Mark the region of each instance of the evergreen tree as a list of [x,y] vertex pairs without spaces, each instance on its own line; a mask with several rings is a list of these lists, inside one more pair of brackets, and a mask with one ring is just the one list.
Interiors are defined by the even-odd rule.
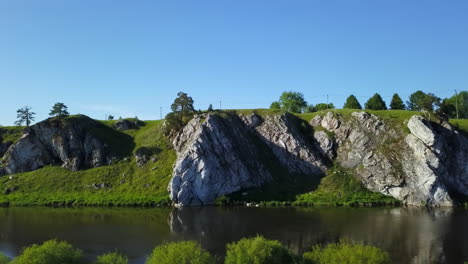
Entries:
[[207,110],[209,112],[213,112],[213,108],[212,104],[210,104]]
[[34,115],[37,114],[31,111],[31,107],[26,106],[22,108],[17,110],[17,116],[18,120],[14,123],[18,126],[22,126],[23,122],[28,128],[32,122],[35,118]]
[[396,93],[395,93],[392,98],[390,105],[390,109],[395,110],[405,110],[405,106],[402,100],[398,94]]
[[195,110],[193,106],[194,100],[185,93],[179,92],[177,97],[171,107],[172,112],[166,115],[165,130],[164,132],[167,134],[171,133],[173,131],[178,131],[186,125],[192,118],[194,114]]
[[345,109],[362,109],[362,107],[357,99],[354,95],[350,95],[347,99],[343,107]]
[[68,108],[64,103],[59,103],[59,102],[55,104],[54,104],[53,108],[52,108],[50,113],[49,114],[50,116],[63,117],[64,117],[69,115]]
[[280,110],[281,109],[281,105],[280,104],[278,101],[276,101],[272,103],[271,102],[270,109],[276,110]]
[[385,103],[381,96],[377,93],[375,95],[369,99],[365,104],[365,108],[371,110],[386,110],[387,108]]

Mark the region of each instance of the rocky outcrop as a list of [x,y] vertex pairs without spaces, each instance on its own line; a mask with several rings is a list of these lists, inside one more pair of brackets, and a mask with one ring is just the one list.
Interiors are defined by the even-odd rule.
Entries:
[[144,123],[144,122],[137,119],[119,119],[121,120],[116,121],[114,125],[114,128],[121,131],[133,129],[138,129],[145,124]]
[[170,197],[176,205],[212,204],[216,197],[253,187],[258,187],[272,180],[271,173],[262,161],[266,151],[271,152],[280,164],[292,173],[305,174],[311,177],[319,177],[323,175],[327,167],[328,158],[318,148],[319,144],[315,144],[313,140],[308,139],[300,129],[299,119],[291,114],[269,116],[264,119],[258,115],[240,116],[231,113],[223,117],[213,114],[195,116],[173,141],[178,157],[169,187]]
[[40,168],[46,165],[59,165],[63,167],[74,171],[89,168],[105,165],[110,163],[112,158],[112,154],[105,142],[98,137],[96,132],[101,130],[102,134],[106,134],[106,127],[100,123],[85,116],[76,116],[64,118],[54,118],[43,121],[25,130],[24,135],[8,149],[4,156],[2,168],[0,168],[0,173],[7,174],[11,174],[30,171]]
[[3,156],[11,145],[14,143],[10,141],[3,142],[2,144],[2,139],[0,136],[0,158],[3,157]]
[[[451,194],[459,194],[468,195],[468,177],[466,157],[468,153],[468,147],[467,138],[454,129],[446,122],[438,123],[426,121],[423,117],[416,115],[410,118],[407,124],[410,133],[406,134],[402,125],[388,125],[376,116],[363,112],[353,112],[349,120],[345,121],[339,116],[332,117],[333,113],[329,113],[323,118],[318,116],[311,121],[313,125],[325,127],[336,135],[337,153],[337,161],[344,167],[354,169],[357,176],[368,189],[391,196],[409,205],[444,206],[452,206],[454,202]],[[334,118],[338,121],[330,121]]]
[[260,161],[260,154],[255,147],[255,143],[241,119],[236,116],[225,118],[211,114],[197,116],[190,121],[176,137],[173,142],[178,157],[174,167],[173,176],[168,188],[172,201],[178,205],[195,205],[212,204],[217,197],[225,194],[229,194],[246,188],[257,187],[271,180],[271,175]]

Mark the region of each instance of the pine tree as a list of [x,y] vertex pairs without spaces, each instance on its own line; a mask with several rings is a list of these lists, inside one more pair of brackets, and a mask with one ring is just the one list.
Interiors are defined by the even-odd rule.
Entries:
[[347,99],[343,107],[345,109],[362,109],[362,107],[357,99],[354,95],[350,95]]
[[31,107],[26,106],[22,108],[17,110],[17,116],[18,120],[14,123],[18,126],[20,126],[24,123],[28,128],[32,122],[33,120],[34,122],[35,116],[34,118],[35,113],[31,111]]
[[398,94],[396,93],[395,93],[392,98],[390,105],[390,108],[393,110],[405,110],[405,106],[402,100]]
[[377,93],[375,95],[368,100],[365,104],[365,108],[371,110],[385,110],[387,109],[386,105],[381,96]]

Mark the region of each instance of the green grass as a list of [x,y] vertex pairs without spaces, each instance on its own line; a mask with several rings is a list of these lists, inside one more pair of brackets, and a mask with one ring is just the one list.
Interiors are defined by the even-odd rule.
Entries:
[[297,196],[293,204],[297,206],[362,206],[385,205],[397,205],[400,203],[395,199],[379,193],[375,193],[368,190],[353,176],[351,171],[345,169],[338,166],[333,167],[335,168],[330,169],[326,177],[322,179],[317,189],[311,192],[303,194]]
[[[0,178],[0,204],[17,206],[44,205],[55,205],[62,206],[66,205],[121,206],[149,206],[169,204],[167,187],[172,175],[172,167],[176,159],[176,154],[167,138],[161,132],[161,121],[148,121],[145,126],[137,130],[128,130],[124,134],[107,127],[98,128],[100,137],[107,142],[112,142],[121,149],[121,154],[128,153],[126,157],[112,165],[74,172],[58,167],[46,167],[33,171],[14,175]],[[131,153],[140,147],[157,148],[161,151],[154,155],[155,161],[150,161],[141,167],[137,166]],[[106,188],[97,189],[91,186],[105,184]],[[4,190],[14,190],[7,195]]]
[[0,143],[10,141],[14,143],[22,136],[23,132],[23,131],[25,127],[11,126],[8,126],[4,127],[0,127],[0,139],[3,139],[3,141],[0,141]]
[[450,124],[454,126],[458,129],[464,132],[464,133],[468,133],[468,119],[452,119],[448,122],[450,122]]

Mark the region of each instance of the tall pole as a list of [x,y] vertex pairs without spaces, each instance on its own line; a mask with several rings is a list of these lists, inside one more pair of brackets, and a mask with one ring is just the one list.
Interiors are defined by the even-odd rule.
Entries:
[[456,111],[457,119],[459,119],[459,115],[458,104],[458,96],[457,91],[455,88],[455,92],[456,106]]
[[327,93],[327,105],[326,106],[328,110],[329,108],[329,96]]

